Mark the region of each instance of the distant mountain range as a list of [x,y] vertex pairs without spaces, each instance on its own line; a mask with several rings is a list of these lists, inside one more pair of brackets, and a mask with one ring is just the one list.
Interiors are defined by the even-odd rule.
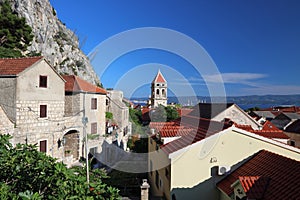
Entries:
[[[238,105],[243,109],[245,109],[255,107],[264,108],[282,105],[291,105],[300,106],[300,95],[296,94],[298,95],[261,95],[239,96],[230,96],[226,97],[226,101],[232,103],[234,103]],[[207,102],[207,103],[211,102],[211,97],[203,96],[184,96],[180,97],[168,97],[168,103],[178,103],[184,106],[192,106],[200,102]],[[142,105],[146,104],[146,102],[148,98],[146,97],[140,97],[142,98],[136,97],[138,98],[131,98],[131,102],[132,101],[137,104],[138,103]],[[216,97],[214,97],[214,102],[219,102],[223,101],[224,98]]]

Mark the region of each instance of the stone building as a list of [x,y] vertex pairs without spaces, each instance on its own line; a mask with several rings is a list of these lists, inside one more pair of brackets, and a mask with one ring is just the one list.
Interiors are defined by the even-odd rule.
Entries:
[[103,142],[105,133],[105,112],[106,90],[93,85],[89,83],[74,75],[64,76],[62,77],[66,80],[65,89],[65,108],[64,112],[66,117],[65,124],[64,136],[63,138],[65,153],[66,154],[72,157],[73,161],[78,160],[80,156],[85,157],[85,153],[84,140],[85,135],[83,126],[85,122],[86,124],[85,131],[87,135],[88,139],[88,144],[89,152],[93,154],[101,152],[101,146]]
[[151,106],[154,108],[158,106],[159,105],[167,106],[167,82],[162,74],[159,69],[157,74],[152,82],[151,87],[151,97],[150,102],[151,100]]
[[[85,150],[84,135],[87,134],[89,151],[92,153],[101,152],[101,145],[104,139],[105,129],[105,109],[106,91],[87,82],[75,76],[60,76],[54,68],[42,57],[31,57],[28,58],[0,59],[0,134],[10,134],[14,138],[10,141],[14,144],[20,143],[37,144],[39,150],[65,163],[69,166],[80,159],[81,156],[86,157]],[[83,128],[85,123],[85,129]]]
[[2,115],[5,113],[10,121],[14,124],[14,130],[9,130],[13,137],[12,144],[21,143],[37,144],[40,151],[45,152],[45,153],[54,157],[60,157],[62,151],[57,142],[62,136],[62,131],[64,127],[63,119],[64,117],[64,93],[64,79],[41,57],[32,57],[30,58],[0,59],[0,104],[3,110]]
[[128,137],[131,133],[131,123],[129,120],[129,109],[127,105],[123,102],[123,92],[121,91],[114,90],[111,90],[107,91],[107,97],[106,108],[107,112],[111,112],[113,115],[113,119],[117,125],[118,127],[115,137],[118,142],[119,146],[122,142],[123,149],[125,150],[127,149],[127,145]]

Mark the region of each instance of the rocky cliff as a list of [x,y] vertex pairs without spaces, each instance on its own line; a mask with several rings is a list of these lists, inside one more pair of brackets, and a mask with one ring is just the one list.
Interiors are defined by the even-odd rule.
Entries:
[[[19,16],[25,17],[27,22],[31,27],[33,32],[34,38],[31,45],[27,51],[31,51],[42,54],[50,64],[56,68],[61,74],[74,74],[94,84],[101,84],[87,57],[79,48],[79,42],[78,37],[59,20],[54,9],[48,0],[9,0],[13,10],[17,12]],[[0,0],[1,2],[6,0]]]

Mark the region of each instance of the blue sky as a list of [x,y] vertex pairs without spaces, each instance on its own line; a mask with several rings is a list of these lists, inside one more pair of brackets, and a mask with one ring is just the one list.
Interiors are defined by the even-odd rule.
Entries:
[[[178,96],[191,95],[191,93],[198,95],[211,95],[211,91],[218,91],[218,89],[210,89],[210,85],[221,84],[225,87],[224,93],[231,96],[235,95],[300,94],[300,81],[298,77],[300,73],[300,1],[294,0],[285,1],[273,0],[254,0],[250,1],[232,0],[208,1],[192,0],[188,1],[168,0],[158,1],[134,0],[128,1],[124,0],[116,1],[89,0],[85,1],[57,0],[50,0],[52,6],[56,9],[58,17],[65,23],[67,27],[76,32],[79,37],[81,48],[86,54],[92,53],[98,45],[112,37],[125,31],[145,27],[158,27],[176,31],[194,40],[203,47],[215,64],[217,69],[218,73],[199,73],[197,68],[180,55],[159,49],[144,48],[121,55],[107,66],[105,72],[101,71],[101,63],[93,63],[95,69],[105,87],[111,87],[124,90],[125,96],[148,96],[150,92],[150,83],[160,68],[168,82],[170,92]],[[97,52],[97,56],[101,57],[101,53]],[[116,50],[123,47],[115,46]],[[178,46],[185,45],[178,42]]]

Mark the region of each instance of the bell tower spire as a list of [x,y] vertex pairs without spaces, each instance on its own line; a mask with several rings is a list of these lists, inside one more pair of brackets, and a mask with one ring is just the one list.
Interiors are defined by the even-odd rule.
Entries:
[[160,71],[159,69],[158,72],[153,81],[152,80],[151,89],[151,103],[152,107],[156,107],[161,104],[161,105],[166,106],[167,106],[167,82],[166,80]]

